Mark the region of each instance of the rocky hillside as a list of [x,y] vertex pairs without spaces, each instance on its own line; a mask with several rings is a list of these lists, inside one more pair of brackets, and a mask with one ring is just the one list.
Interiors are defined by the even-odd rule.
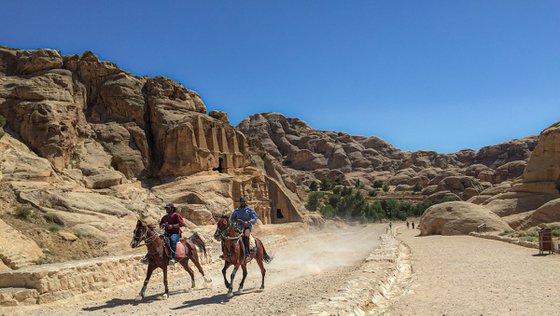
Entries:
[[[134,220],[139,216],[155,222],[162,214],[161,206],[168,202],[177,204],[185,216],[195,224],[210,224],[226,210],[231,210],[241,195],[246,195],[264,223],[302,220],[301,208],[291,191],[250,164],[248,143],[244,135],[229,124],[226,114],[218,111],[207,113],[207,108],[197,93],[168,78],[137,77],[109,62],[101,61],[90,51],[80,55],[62,56],[56,49],[20,50],[0,47],[0,115],[6,118],[5,134],[0,141],[0,218],[16,229],[23,239],[39,244],[40,248],[58,248],[65,243],[69,245],[77,238],[93,238],[107,253],[118,253],[126,250]],[[25,255],[2,250],[8,248],[0,244],[0,257],[5,262],[23,262],[20,257]],[[22,265],[49,255],[50,251],[43,253],[38,251]]]
[[434,151],[420,151],[410,152],[402,151],[377,137],[367,137],[351,135],[340,132],[317,131],[298,118],[287,118],[278,113],[255,114],[239,123],[238,127],[246,136],[249,142],[251,158],[257,165],[266,170],[268,175],[283,183],[295,193],[298,187],[307,188],[312,181],[316,181],[326,177],[332,179],[339,178],[347,185],[363,184],[366,189],[371,189],[374,180],[384,181],[390,185],[392,191],[403,192],[412,191],[413,187],[418,184],[422,187],[422,193],[426,196],[440,197],[444,195],[451,195],[466,200],[479,194],[484,190],[508,180],[514,180],[522,175],[530,155],[537,143],[538,138],[534,136],[482,148],[478,151],[469,149],[450,154],[441,154]]

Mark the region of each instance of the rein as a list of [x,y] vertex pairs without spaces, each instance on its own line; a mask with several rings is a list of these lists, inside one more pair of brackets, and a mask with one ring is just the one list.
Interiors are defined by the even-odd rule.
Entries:
[[148,246],[148,245],[154,241],[159,237],[157,233],[154,232],[154,235],[148,239],[147,236],[149,228],[146,228],[145,232],[144,233],[140,238],[141,242],[143,239],[144,243],[143,244],[141,243],[140,242],[136,248],[140,247],[144,245]]
[[226,234],[228,230],[233,226],[233,222],[231,222],[222,230],[218,228],[219,232],[221,238],[225,240],[238,240],[242,237],[243,233],[241,233],[235,237],[224,235],[225,232]]

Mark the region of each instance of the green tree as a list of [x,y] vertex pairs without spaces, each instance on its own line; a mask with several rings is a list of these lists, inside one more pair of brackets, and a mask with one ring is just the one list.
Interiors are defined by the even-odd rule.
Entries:
[[343,187],[341,191],[341,195],[344,196],[351,195],[353,191],[352,188],[348,187]]
[[308,201],[306,205],[306,208],[310,211],[316,211],[320,204],[321,200],[323,194],[320,192],[311,192],[308,197]]
[[340,202],[341,198],[341,196],[337,194],[333,194],[328,197],[328,204],[335,208],[337,207],[339,202]]
[[321,179],[321,191],[327,191],[332,190],[333,186],[333,182],[329,179],[325,177]]
[[309,190],[312,192],[316,192],[318,190],[318,186],[317,182],[313,181],[309,186]]
[[323,205],[320,209],[321,214],[326,218],[333,218],[337,216],[337,212],[335,208],[328,204],[327,205]]
[[368,193],[369,196],[371,197],[375,197],[377,195],[377,191],[375,190],[370,190]]

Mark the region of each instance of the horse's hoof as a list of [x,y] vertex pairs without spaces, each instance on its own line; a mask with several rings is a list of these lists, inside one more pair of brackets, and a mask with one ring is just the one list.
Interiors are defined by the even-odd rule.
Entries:
[[157,297],[161,300],[167,300],[168,298],[168,294],[164,294],[159,297]]
[[237,289],[239,290],[235,293],[237,294],[238,294],[238,295],[243,293],[243,289]]
[[139,295],[139,297],[138,295],[135,299],[135,301],[142,301],[143,297]]
[[227,294],[227,298],[229,298],[233,297],[233,292],[229,291]]

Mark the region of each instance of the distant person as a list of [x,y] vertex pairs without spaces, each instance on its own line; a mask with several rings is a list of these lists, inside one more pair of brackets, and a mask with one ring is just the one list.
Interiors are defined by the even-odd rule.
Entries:
[[413,220],[411,224],[412,225],[412,229],[415,229],[415,224]]
[[410,229],[410,224],[407,220],[406,223],[407,229]]

